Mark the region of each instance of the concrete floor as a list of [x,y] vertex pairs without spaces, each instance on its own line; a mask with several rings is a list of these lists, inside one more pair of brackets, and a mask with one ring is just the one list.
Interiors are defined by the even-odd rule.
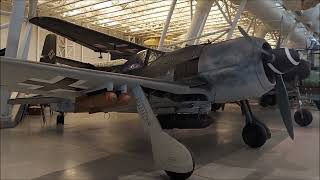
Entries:
[[[169,180],[163,172],[153,167],[150,143],[144,133],[137,114],[112,113],[106,114],[99,113],[94,115],[82,114],[67,114],[65,128],[56,128],[55,123],[55,116],[48,120],[47,124],[42,124],[39,116],[27,116],[19,126],[13,129],[7,129],[1,130],[1,179],[41,179],[56,180],[63,179],[146,180]],[[227,105],[225,112],[211,113],[216,122],[206,129],[198,130],[173,130],[168,132],[190,148],[194,155],[196,163],[196,170],[190,180],[233,179],[239,179],[243,180],[256,179],[306,180],[319,179],[319,111],[312,111],[314,118],[313,124],[306,128],[301,128],[295,124],[295,140],[291,142],[282,124],[278,110],[265,108],[263,112],[260,107],[253,106],[254,114],[269,126],[272,132],[272,138],[261,148],[256,150],[248,148],[242,141],[241,132],[244,122],[239,109],[234,105]]]

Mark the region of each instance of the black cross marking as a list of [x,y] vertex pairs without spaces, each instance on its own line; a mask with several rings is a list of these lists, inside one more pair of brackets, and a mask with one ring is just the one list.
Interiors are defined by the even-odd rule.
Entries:
[[82,88],[72,87],[70,85],[78,81],[80,81],[79,80],[67,77],[65,77],[65,78],[55,83],[48,83],[35,81],[31,80],[27,80],[21,83],[28,84],[32,85],[43,86],[35,90],[46,91],[50,91],[59,89],[75,91],[79,91],[86,90]]

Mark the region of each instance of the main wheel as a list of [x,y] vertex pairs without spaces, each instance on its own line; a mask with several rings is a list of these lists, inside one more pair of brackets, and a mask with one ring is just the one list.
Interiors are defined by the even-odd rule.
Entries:
[[63,114],[59,114],[57,117],[57,125],[60,125],[58,124],[63,125],[64,125],[64,115]]
[[254,148],[258,148],[265,144],[266,140],[268,139],[268,135],[265,127],[264,127],[259,123],[247,123],[243,129],[242,134],[242,136],[244,141],[249,147]]
[[[300,110],[302,111],[298,110],[296,111],[294,115],[295,122],[302,127],[309,126],[307,125],[311,124],[312,120],[313,120],[313,116],[312,116],[311,112],[305,109]],[[301,113],[302,112],[303,117],[302,119]]]
[[268,125],[266,125],[260,121],[258,120],[256,120],[256,123],[264,127],[266,131],[267,135],[267,139],[270,139],[271,137],[271,132],[269,128],[266,126]]
[[[169,171],[165,171],[168,176],[169,176],[171,180],[185,180],[187,179],[192,175],[195,168],[195,162],[193,156],[192,157],[193,167],[192,171],[185,173],[180,173]],[[191,152],[188,147],[187,149]],[[192,153],[191,154],[192,156]]]

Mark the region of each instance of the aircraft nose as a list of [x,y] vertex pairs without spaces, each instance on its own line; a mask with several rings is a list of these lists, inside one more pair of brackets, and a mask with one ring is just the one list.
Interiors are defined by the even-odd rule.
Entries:
[[265,69],[266,74],[268,78],[271,82],[275,82],[275,75],[277,74],[281,75],[282,74],[286,74],[290,72],[299,66],[301,60],[298,52],[294,49],[285,48],[281,48],[271,49],[271,46],[270,48],[266,50],[272,54],[273,57],[262,54],[262,58]]
[[298,51],[294,50],[296,49],[282,48],[276,48],[278,49],[273,49],[272,51],[275,56],[275,60],[272,64],[277,70],[284,74],[288,73],[289,72],[298,66],[300,62],[300,57]]

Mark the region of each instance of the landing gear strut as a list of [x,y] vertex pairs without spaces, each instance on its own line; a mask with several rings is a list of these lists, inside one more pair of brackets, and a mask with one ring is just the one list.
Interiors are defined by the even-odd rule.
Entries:
[[266,140],[270,138],[271,138],[271,133],[268,127],[263,123],[259,121],[253,116],[248,100],[243,100],[239,102],[241,107],[242,112],[245,116],[246,120],[246,124],[243,129],[242,134],[243,139],[244,141],[249,147],[254,148],[258,148],[265,144]]
[[146,132],[150,137],[154,162],[157,167],[163,169],[171,179],[184,180],[190,177],[194,171],[195,165],[191,152],[182,144],[168,134],[162,130],[161,126],[152,109],[141,87],[138,86],[132,90],[137,103],[137,111],[138,111]]
[[303,109],[302,105],[303,105],[301,98],[300,92],[299,90],[299,86],[296,86],[297,95],[298,101],[298,109],[294,114],[294,119],[296,123],[302,127],[308,126],[312,122],[313,118],[312,113],[306,109]]
[[58,114],[56,121],[57,125],[64,125],[64,113],[63,112],[59,112],[59,116]]

